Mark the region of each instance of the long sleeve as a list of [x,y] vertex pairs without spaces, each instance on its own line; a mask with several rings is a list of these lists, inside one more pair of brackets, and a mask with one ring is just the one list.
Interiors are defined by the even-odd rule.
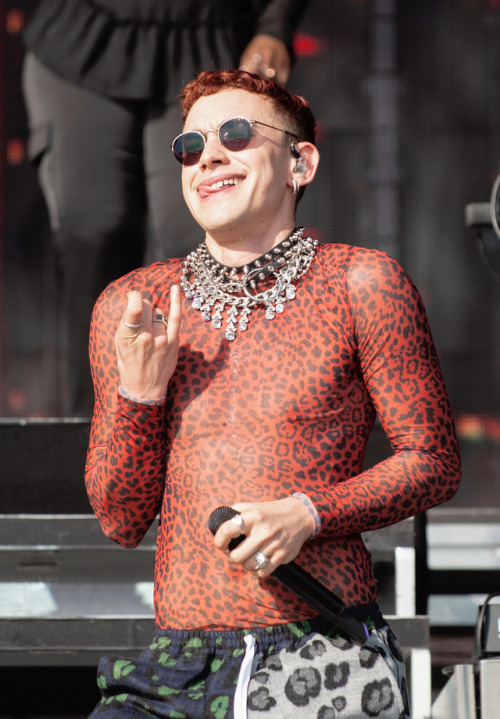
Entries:
[[448,396],[422,301],[412,282],[398,264],[382,253],[374,252],[351,262],[346,278],[345,290],[350,305],[353,339],[363,380],[381,423],[390,441],[394,454],[374,467],[335,484],[330,492],[310,495],[321,517],[322,527],[321,535],[345,536],[397,522],[451,499],[460,485],[460,457]]
[[86,487],[91,505],[101,524],[103,531],[113,540],[126,547],[135,547],[141,540],[160,510],[165,480],[165,409],[163,405],[145,405],[122,397],[118,392],[118,375],[114,343],[114,336],[126,303],[125,296],[130,280],[125,279],[108,287],[97,303],[93,315],[90,337],[90,360],[96,395],[96,403],[92,423],[86,470]]

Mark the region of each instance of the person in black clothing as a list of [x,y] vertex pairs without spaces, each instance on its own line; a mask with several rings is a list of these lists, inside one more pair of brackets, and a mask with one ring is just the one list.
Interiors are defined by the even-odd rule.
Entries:
[[225,0],[41,0],[25,32],[26,55],[23,72],[23,88],[30,128],[29,154],[38,169],[57,252],[61,281],[61,297],[67,396],[62,413],[81,417],[92,415],[93,396],[87,357],[88,327],[93,304],[108,282],[140,265],[159,259],[185,255],[200,243],[199,231],[185,207],[177,178],[168,140],[181,132],[176,103],[179,91],[199,70],[241,67],[287,84],[292,60],[292,39],[310,0],[255,0],[246,4]]

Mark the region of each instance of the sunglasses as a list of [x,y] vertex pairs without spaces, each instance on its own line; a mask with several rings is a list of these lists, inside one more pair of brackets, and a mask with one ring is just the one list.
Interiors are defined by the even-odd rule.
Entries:
[[198,162],[201,155],[206,146],[206,137],[209,132],[216,132],[220,143],[227,149],[231,151],[240,151],[247,147],[252,137],[254,124],[262,125],[280,131],[298,140],[298,136],[286,130],[255,120],[249,120],[243,117],[236,117],[223,121],[216,130],[209,130],[205,133],[198,131],[183,132],[174,139],[171,148],[176,158],[181,164],[189,166]]

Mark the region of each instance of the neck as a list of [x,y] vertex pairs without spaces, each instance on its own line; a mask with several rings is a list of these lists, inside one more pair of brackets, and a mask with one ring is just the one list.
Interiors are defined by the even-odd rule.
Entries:
[[280,230],[277,234],[266,234],[256,237],[250,237],[216,238],[207,232],[205,240],[207,248],[210,254],[217,262],[228,267],[241,267],[250,263],[272,249],[281,242],[293,231],[294,226]]

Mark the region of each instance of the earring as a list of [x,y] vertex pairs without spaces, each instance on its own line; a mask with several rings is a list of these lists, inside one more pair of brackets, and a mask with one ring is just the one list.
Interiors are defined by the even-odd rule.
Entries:
[[300,188],[300,184],[294,179],[292,181],[292,195],[296,195],[299,192]]

